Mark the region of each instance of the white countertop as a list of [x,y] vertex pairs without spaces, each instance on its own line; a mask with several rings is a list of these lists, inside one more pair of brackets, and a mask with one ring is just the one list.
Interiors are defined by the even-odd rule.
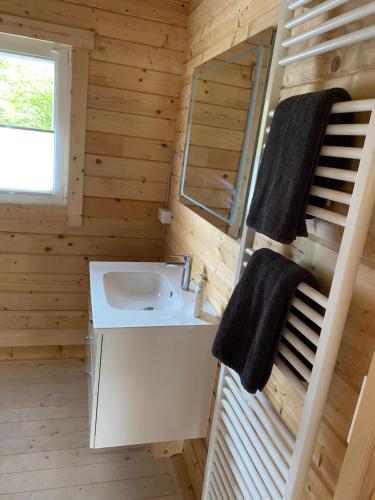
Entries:
[[[143,262],[90,262],[90,295],[94,328],[105,329],[136,327],[167,326],[192,326],[196,325],[205,326],[211,326],[219,323],[220,318],[216,310],[206,300],[203,306],[203,310],[199,318],[193,316],[194,291],[183,291],[180,287],[182,267],[175,267],[167,268],[165,263]],[[151,310],[119,309],[111,306],[107,301],[104,283],[104,275],[110,272],[151,272],[161,274],[168,278],[181,302],[181,307],[173,310]]]

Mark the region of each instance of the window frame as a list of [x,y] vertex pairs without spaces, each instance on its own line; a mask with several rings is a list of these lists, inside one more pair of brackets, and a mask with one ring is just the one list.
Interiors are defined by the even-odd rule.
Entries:
[[54,184],[52,192],[34,191],[8,191],[0,188],[0,203],[40,204],[67,205],[69,166],[70,121],[71,101],[71,92],[72,74],[71,59],[72,47],[66,44],[58,43],[5,33],[0,33],[0,52],[5,53],[17,54],[44,59],[52,60],[55,64],[54,87],[54,121],[53,125],[54,135]]
[[30,18],[28,11],[26,17],[13,16],[0,11],[1,22],[0,32],[23,36],[32,39],[44,40],[68,45],[72,47],[72,57],[71,61],[72,71],[71,112],[70,120],[69,175],[67,204],[63,207],[66,212],[66,225],[74,227],[82,226],[83,220],[84,163],[85,157],[86,122],[89,67],[89,54],[95,47],[95,32],[91,30],[80,29],[64,25],[59,25]]

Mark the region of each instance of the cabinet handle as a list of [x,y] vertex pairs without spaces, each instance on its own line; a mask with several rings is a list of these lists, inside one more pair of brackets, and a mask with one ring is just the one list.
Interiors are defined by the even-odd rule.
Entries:
[[87,374],[85,375],[92,377],[92,372],[88,371],[84,372]]

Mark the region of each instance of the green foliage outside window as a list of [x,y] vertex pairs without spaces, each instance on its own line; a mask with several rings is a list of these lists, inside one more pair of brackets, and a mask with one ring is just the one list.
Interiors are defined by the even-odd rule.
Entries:
[[53,130],[53,100],[54,78],[54,69],[53,64],[46,61],[23,57],[14,57],[2,54],[0,56],[0,125],[11,126],[49,130]]

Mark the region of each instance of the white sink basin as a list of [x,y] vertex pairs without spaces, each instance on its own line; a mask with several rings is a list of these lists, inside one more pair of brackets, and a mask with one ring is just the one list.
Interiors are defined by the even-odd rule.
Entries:
[[177,293],[169,279],[162,274],[148,271],[130,271],[126,272],[108,272],[103,275],[105,295],[108,304],[117,309],[124,310],[140,310],[144,311],[167,310],[175,310],[181,307],[181,301],[178,297]]
[[166,267],[165,263],[135,262],[90,262],[90,293],[94,328],[102,329],[163,326],[207,326],[217,325],[219,318],[213,307],[206,301],[203,307],[203,311],[198,319],[193,316],[194,291],[183,291],[180,287],[182,272],[181,267]]

